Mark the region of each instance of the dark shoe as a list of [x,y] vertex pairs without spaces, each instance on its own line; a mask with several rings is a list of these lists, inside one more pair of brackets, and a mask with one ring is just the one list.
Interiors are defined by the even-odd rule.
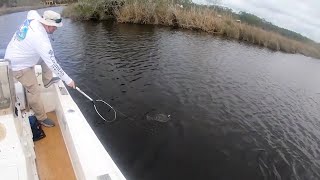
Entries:
[[54,121],[51,120],[47,118],[47,119],[40,121],[39,119],[40,124],[46,127],[54,127],[55,125]]
[[47,88],[51,86],[51,85],[60,81],[60,78],[56,77],[53,77],[49,82],[49,83],[44,85],[45,88]]

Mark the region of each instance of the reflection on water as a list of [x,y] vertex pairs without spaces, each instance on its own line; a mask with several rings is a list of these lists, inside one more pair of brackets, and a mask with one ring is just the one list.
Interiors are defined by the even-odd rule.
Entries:
[[[104,145],[128,179],[320,179],[320,152],[319,93],[320,61],[302,56],[277,53],[244,44],[220,39],[201,33],[145,25],[115,24],[108,22],[74,22],[64,19],[64,27],[55,32],[53,45],[62,66],[81,88],[91,96],[106,100],[118,110],[119,116],[116,122],[109,124],[100,119],[92,109],[91,104],[83,97],[72,89],[70,92]],[[5,40],[0,43],[0,49],[5,47],[13,32],[11,26],[0,29],[1,38]],[[15,23],[22,14],[17,14],[0,17],[0,22],[12,18],[10,22]]]

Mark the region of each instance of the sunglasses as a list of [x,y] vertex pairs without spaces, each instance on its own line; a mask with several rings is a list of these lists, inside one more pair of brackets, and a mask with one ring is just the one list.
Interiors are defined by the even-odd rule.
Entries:
[[57,23],[61,23],[62,22],[62,18],[58,19],[53,20]]
[[48,19],[54,21],[56,22],[54,23],[61,23],[62,22],[62,18],[58,19]]

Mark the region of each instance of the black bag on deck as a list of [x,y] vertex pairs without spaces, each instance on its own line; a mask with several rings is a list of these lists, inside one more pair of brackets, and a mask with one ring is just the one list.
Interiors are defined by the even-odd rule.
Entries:
[[46,136],[41,126],[41,124],[40,124],[35,116],[29,116],[29,120],[33,136],[33,141],[37,141],[45,137],[46,137]]

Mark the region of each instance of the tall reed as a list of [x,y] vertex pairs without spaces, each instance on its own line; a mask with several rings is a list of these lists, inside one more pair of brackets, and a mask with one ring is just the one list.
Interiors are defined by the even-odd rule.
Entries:
[[[277,33],[264,30],[262,28],[256,27],[237,21],[229,14],[219,14],[212,8],[194,5],[190,4],[186,4],[182,7],[170,0],[126,0],[121,6],[115,7],[110,15],[120,23],[128,23],[149,24],[169,26],[175,26],[180,28],[204,31],[213,34],[247,42],[274,50],[289,53],[298,53],[316,58],[320,58],[320,48],[314,45],[287,38]],[[106,16],[106,8],[110,8],[111,1],[107,0],[99,0],[95,1],[89,0],[83,0],[78,3],[70,6],[63,12],[65,16],[75,19],[85,19],[85,20],[93,18],[103,19],[111,17]]]

